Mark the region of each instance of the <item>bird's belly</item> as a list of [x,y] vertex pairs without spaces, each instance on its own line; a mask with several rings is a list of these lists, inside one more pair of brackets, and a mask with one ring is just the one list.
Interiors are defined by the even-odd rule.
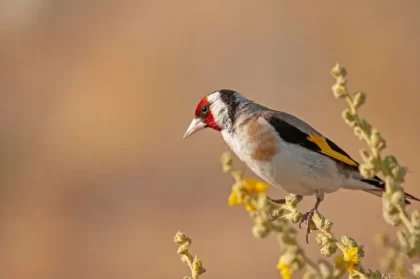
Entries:
[[342,178],[337,169],[335,162],[323,155],[314,152],[288,146],[290,147],[281,151],[269,162],[264,162],[252,160],[247,162],[248,166],[258,175],[272,185],[282,188],[289,193],[305,196],[314,194],[315,190],[322,190],[327,193],[333,192],[339,189],[342,184]]
[[232,137],[226,132],[222,133],[225,139],[228,144],[240,159],[257,175],[270,184],[281,188],[290,193],[304,196],[311,195],[317,190],[322,190],[326,193],[337,191],[343,184],[343,175],[340,174],[334,161],[328,157],[306,149],[300,146],[287,143],[281,140],[278,143],[278,152],[273,156],[271,160],[264,161],[255,159],[250,152],[251,148],[242,137]]
[[254,164],[248,164],[252,171],[272,185],[283,189],[288,193],[296,194],[304,196],[312,195],[317,188],[317,184],[315,180],[308,179],[303,173],[291,168],[282,166],[272,167],[274,166],[265,163],[257,162]]

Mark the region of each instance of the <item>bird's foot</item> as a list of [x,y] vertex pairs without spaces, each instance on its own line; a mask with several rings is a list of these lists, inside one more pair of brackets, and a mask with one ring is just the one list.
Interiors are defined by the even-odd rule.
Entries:
[[319,215],[317,208],[313,208],[313,209],[305,213],[301,218],[299,222],[299,228],[301,228],[302,223],[306,223],[307,232],[306,237],[306,242],[309,244],[308,238],[311,231],[311,226],[310,226],[313,215],[314,217],[315,212]]

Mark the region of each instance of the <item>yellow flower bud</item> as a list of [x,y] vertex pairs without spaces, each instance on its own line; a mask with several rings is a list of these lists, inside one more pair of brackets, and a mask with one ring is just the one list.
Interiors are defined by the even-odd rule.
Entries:
[[370,139],[372,147],[376,148],[380,145],[383,140],[383,139],[379,131],[375,129],[373,129],[371,133],[371,135]]
[[395,167],[395,166],[399,164],[398,163],[395,157],[391,155],[386,156],[383,160],[384,164],[384,165],[391,169]]
[[252,227],[252,232],[254,236],[254,237],[259,238],[263,238],[267,236],[269,232],[268,228],[265,226],[261,224],[257,224]]
[[383,208],[384,213],[391,215],[398,215],[398,210],[395,205],[396,204],[393,204],[391,200],[392,196],[392,193],[387,193],[385,192],[382,197]]
[[256,209],[252,204],[248,203],[246,203],[245,205],[245,209],[249,212],[257,210]]
[[231,165],[223,165],[222,168],[223,168],[223,172],[227,173],[231,172],[233,168],[232,167]]
[[238,204],[238,197],[236,191],[232,191],[234,192],[231,192],[228,198],[228,204],[230,207],[234,206]]
[[185,243],[187,238],[185,234],[179,231],[175,234],[174,238],[174,242],[178,244],[182,244]]
[[356,124],[356,120],[355,115],[349,110],[351,109],[344,109],[342,113],[342,117],[345,121],[350,127],[354,127]]
[[349,237],[348,238],[348,244],[347,246],[351,248],[355,247],[359,247],[358,246],[356,242],[353,238]]
[[177,251],[178,254],[186,254],[188,251],[189,247],[188,243],[183,243],[185,244],[180,245]]
[[330,231],[333,225],[333,222],[331,220],[327,219],[326,218],[323,225],[323,229],[324,229],[328,232]]
[[196,256],[195,255],[193,262],[193,271],[198,275],[202,274],[206,271],[205,270],[203,267],[202,261]]
[[366,164],[360,164],[359,166],[359,170],[363,177],[368,178],[372,178],[374,176],[374,172],[371,166],[370,166]]
[[245,186],[246,191],[251,192],[255,192],[256,185],[259,181],[257,179],[253,178],[247,178],[243,180],[243,182]]
[[269,184],[265,183],[261,181],[260,181],[256,183],[255,188],[255,192],[260,193],[264,192],[269,188]]
[[350,242],[350,238],[347,236],[343,235],[341,238],[341,242],[344,246],[348,246]]
[[334,253],[335,253],[337,248],[335,244],[333,243],[329,243],[327,244],[321,248],[321,251],[320,249],[321,254],[326,256],[329,257]]
[[399,181],[403,181],[407,171],[407,168],[398,165],[393,168],[392,169],[392,176],[393,176],[395,180]]
[[318,245],[323,246],[325,245],[329,242],[329,238],[323,233],[318,233],[316,236],[316,240]]
[[333,85],[332,88],[333,93],[336,98],[342,98],[346,96],[347,95],[347,91],[345,87],[341,84],[337,83]]
[[402,204],[404,200],[404,196],[402,192],[403,191],[396,191],[392,194],[391,198],[391,202],[395,204]]
[[366,99],[366,94],[362,92],[358,92],[358,94],[357,92],[353,99],[353,105],[355,109],[357,109],[359,108],[365,103]]
[[372,155],[369,160],[368,163],[372,168],[372,171],[377,170],[379,170],[381,167],[382,162],[379,156]]
[[223,167],[223,171],[226,172],[230,172],[232,169],[232,157],[230,152],[226,152],[224,153],[223,153],[220,159],[221,162]]
[[354,134],[360,139],[358,140],[363,140],[364,138],[365,132],[359,127],[354,127]]
[[333,68],[332,67],[331,73],[333,77],[337,78],[341,76],[346,76],[347,73],[346,72],[345,68],[341,67],[337,62]]
[[190,263],[191,259],[189,255],[185,254],[181,254],[181,260],[183,263],[188,265]]

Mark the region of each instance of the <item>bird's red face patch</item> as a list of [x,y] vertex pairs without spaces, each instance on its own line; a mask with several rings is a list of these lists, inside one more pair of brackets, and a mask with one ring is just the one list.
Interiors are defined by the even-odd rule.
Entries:
[[210,104],[207,97],[204,97],[199,103],[196,108],[195,112],[195,116],[198,118],[202,119],[205,124],[209,127],[215,130],[220,131],[222,130],[216,122],[213,114],[210,108]]

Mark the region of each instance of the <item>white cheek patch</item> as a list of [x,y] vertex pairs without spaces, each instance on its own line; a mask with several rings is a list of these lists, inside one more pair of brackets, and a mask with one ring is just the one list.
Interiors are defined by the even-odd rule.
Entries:
[[210,107],[211,110],[216,122],[219,124],[222,124],[227,115],[227,109],[226,107],[221,100],[216,100]]
[[217,91],[207,96],[207,98],[210,104],[210,109],[216,122],[221,128],[225,122],[227,115],[227,108],[226,106],[223,102],[220,97],[220,92]]

